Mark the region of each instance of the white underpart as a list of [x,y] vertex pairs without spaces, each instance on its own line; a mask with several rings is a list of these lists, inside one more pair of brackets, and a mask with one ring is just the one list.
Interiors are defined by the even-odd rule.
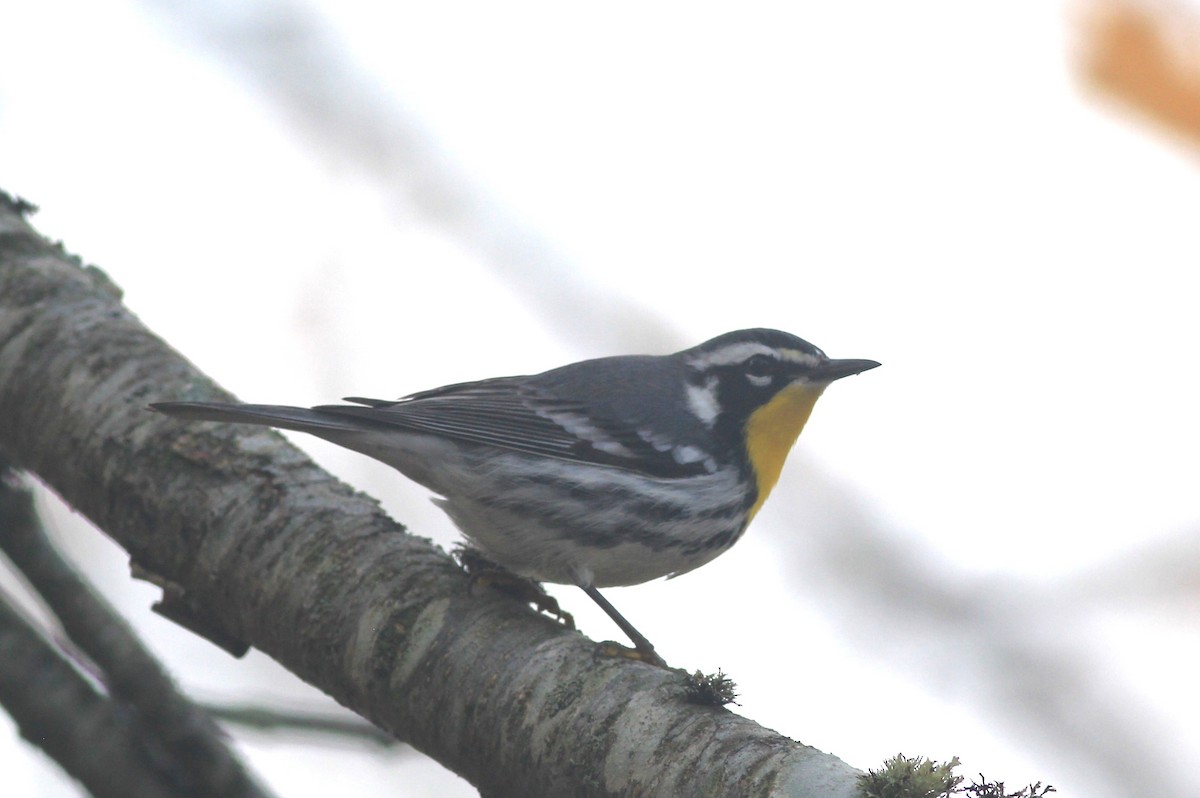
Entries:
[[[695,569],[721,553],[721,548],[685,553],[682,546],[695,542],[706,530],[691,517],[656,522],[654,532],[679,542],[679,546],[659,550],[641,543],[633,533],[615,546],[594,547],[588,544],[589,535],[635,532],[644,522],[636,516],[636,509],[617,502],[599,511],[594,504],[557,491],[533,479],[522,479],[522,473],[539,474],[544,466],[519,456],[500,456],[482,469],[464,473],[439,473],[444,498],[434,499],[467,537],[482,549],[489,558],[520,575],[554,583],[593,584],[598,587],[635,584]],[[642,499],[668,506],[684,506],[695,512],[725,507],[745,494],[734,468],[684,480],[651,478],[625,471],[563,461],[557,471],[584,493],[600,496],[623,489],[635,490]],[[483,503],[477,494],[494,492],[493,469],[504,474],[505,494],[521,507],[553,506],[556,518],[553,524]],[[735,525],[744,524],[744,517],[726,522]],[[571,531],[564,538],[564,526]]]
[[718,381],[715,377],[711,377],[701,386],[688,383],[686,391],[688,406],[692,413],[707,427],[713,427],[720,412],[720,407],[717,395]]
[[[709,458],[704,461],[709,473],[684,479],[654,478],[621,469],[493,450],[472,456],[462,447],[437,436],[386,430],[336,430],[317,435],[382,461],[441,496],[435,500],[470,541],[484,550],[487,557],[517,573],[543,581],[604,586],[634,584],[695,569],[723,552],[723,547],[688,553],[683,549],[706,535],[704,525],[695,519],[708,512],[741,505],[746,492],[735,468],[720,469]],[[601,509],[582,496],[620,495],[629,491],[650,504],[686,509],[686,514],[654,523],[652,531],[680,545],[658,550],[637,539],[636,530],[645,524],[633,506],[617,501]],[[499,495],[511,498],[514,507],[553,509],[552,518],[501,509],[489,501]],[[579,490],[566,494],[539,480],[549,468],[553,474]],[[602,537],[616,533],[628,538],[613,546],[588,545],[593,535]],[[739,528],[746,522],[744,512],[722,521],[723,526]]]

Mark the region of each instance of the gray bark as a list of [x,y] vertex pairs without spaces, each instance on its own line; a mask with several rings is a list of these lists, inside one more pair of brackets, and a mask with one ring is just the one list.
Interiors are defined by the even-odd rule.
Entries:
[[783,737],[727,710],[688,704],[680,674],[634,662],[596,657],[592,641],[501,596],[469,596],[467,579],[446,554],[388,518],[375,502],[332,478],[273,431],[224,425],[187,425],[146,411],[148,402],[165,399],[224,400],[231,398],[140,324],[101,271],[83,265],[35,233],[9,198],[0,196],[0,447],[21,467],[33,472],[128,551],[136,567],[164,586],[168,614],[235,651],[252,644],[349,707],[469,780],[485,795],[641,795],[852,796],[858,772],[838,759]]

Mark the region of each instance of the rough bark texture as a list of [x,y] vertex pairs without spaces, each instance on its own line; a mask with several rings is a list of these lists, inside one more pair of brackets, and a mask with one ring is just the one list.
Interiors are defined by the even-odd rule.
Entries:
[[857,772],[838,759],[792,741],[728,711],[688,704],[679,675],[637,663],[595,657],[593,642],[500,596],[470,597],[465,576],[442,551],[404,531],[370,500],[327,475],[274,432],[229,425],[185,424],[145,411],[148,402],[165,399],[222,400],[230,397],[139,324],[101,271],[84,266],[33,232],[12,200],[0,196],[0,445],[18,465],[35,473],[129,552],[135,564],[167,585],[172,605],[210,636],[257,646],[306,680],[468,779],[486,795],[627,795],[852,796]]

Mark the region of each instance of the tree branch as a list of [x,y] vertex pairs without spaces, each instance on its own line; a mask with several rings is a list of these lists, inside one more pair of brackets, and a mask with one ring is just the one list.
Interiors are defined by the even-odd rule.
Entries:
[[145,733],[136,714],[98,693],[5,599],[0,595],[0,702],[16,722],[22,736],[43,750],[98,798],[179,798],[187,793],[178,789],[175,777],[188,777],[188,773],[170,770],[171,761],[157,761],[152,739]]
[[[179,693],[171,679],[117,613],[79,577],[51,545],[36,514],[31,493],[16,482],[16,476],[0,456],[0,547],[54,613],[69,639],[97,667],[92,675],[101,680],[109,695],[94,699],[114,705],[107,711],[118,717],[128,716],[141,738],[136,746],[139,751],[153,751],[157,770],[175,773],[172,782],[187,787],[181,794],[223,795],[232,798],[258,798],[266,794],[251,779],[225,743],[224,735],[205,712]],[[112,781],[105,772],[112,764],[99,760],[99,773],[76,774],[92,788],[91,780]],[[72,689],[82,698],[82,687]],[[37,690],[35,698],[46,700]],[[55,656],[52,651],[38,656]]]
[[204,708],[210,715],[227,723],[266,732],[301,733],[338,737],[353,741],[366,742],[382,748],[399,748],[402,743],[374,725],[353,716],[339,717],[324,713],[303,712],[290,709],[244,704],[222,704],[204,703]]
[[839,760],[783,737],[725,710],[687,704],[680,675],[634,662],[596,657],[591,641],[500,596],[469,596],[466,578],[445,553],[398,527],[373,501],[331,478],[273,431],[221,425],[185,425],[144,411],[147,402],[164,399],[221,400],[230,397],[137,323],[101,272],[81,265],[35,233],[10,199],[0,200],[0,447],[23,467],[33,471],[112,537],[214,629],[262,649],[304,679],[471,781],[486,795],[591,795],[634,794],[852,796],[857,772]]

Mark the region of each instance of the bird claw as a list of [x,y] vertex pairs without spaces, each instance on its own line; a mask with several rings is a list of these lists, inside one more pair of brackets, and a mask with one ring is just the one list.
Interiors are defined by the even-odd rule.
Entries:
[[461,547],[453,553],[470,578],[468,589],[471,595],[479,595],[481,591],[489,588],[497,590],[524,603],[533,605],[539,612],[551,615],[567,628],[575,630],[575,623],[572,615],[561,608],[557,599],[549,594],[537,581],[516,575],[487,560],[477,550]]

